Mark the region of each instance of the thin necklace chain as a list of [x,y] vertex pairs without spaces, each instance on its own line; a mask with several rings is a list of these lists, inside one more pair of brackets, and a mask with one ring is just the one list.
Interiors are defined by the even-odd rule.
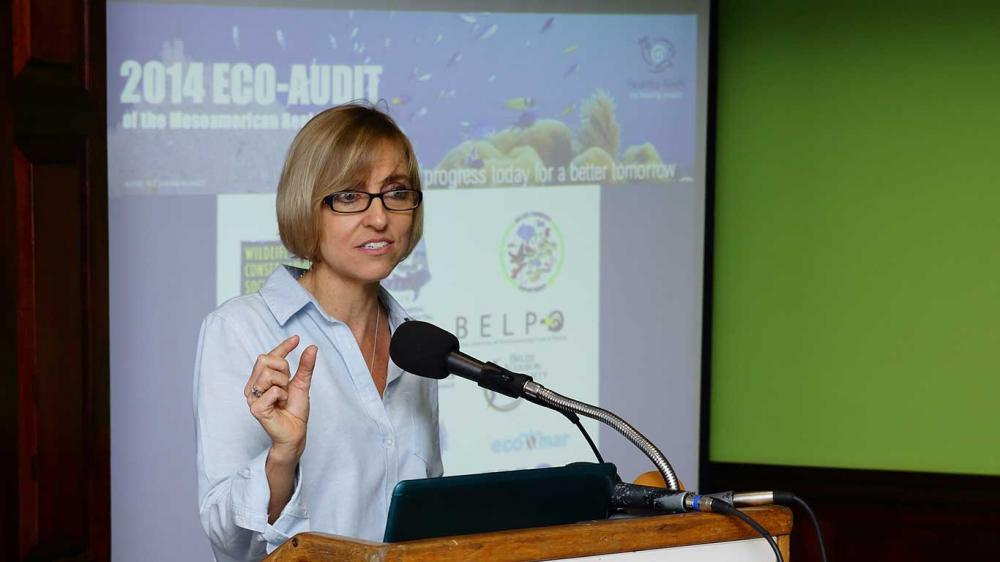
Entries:
[[[380,320],[381,306],[378,301],[376,307],[377,308],[376,315],[375,337],[374,339],[369,368],[372,375],[374,375],[374,364],[377,347]],[[312,271],[312,269],[308,269],[301,274],[300,279]]]
[[371,357],[370,373],[374,376],[375,373],[374,370],[375,352],[376,353],[379,328],[381,307],[379,303],[377,303],[377,311],[376,318],[375,335]]

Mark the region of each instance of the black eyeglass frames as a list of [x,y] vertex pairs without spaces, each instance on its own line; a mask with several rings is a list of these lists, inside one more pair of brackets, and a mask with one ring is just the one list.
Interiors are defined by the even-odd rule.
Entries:
[[422,200],[422,192],[414,189],[396,189],[379,193],[371,193],[359,191],[341,191],[330,194],[323,199],[323,204],[327,205],[333,211],[339,213],[358,213],[367,211],[374,199],[380,199],[385,209],[393,211],[407,211],[415,209],[419,206]]

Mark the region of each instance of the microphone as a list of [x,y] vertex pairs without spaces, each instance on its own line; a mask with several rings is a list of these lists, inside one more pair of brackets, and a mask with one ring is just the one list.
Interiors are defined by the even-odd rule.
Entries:
[[459,351],[459,340],[452,334],[432,324],[420,321],[407,321],[400,325],[393,333],[390,344],[390,356],[395,364],[405,371],[421,376],[437,379],[442,379],[452,374],[471,380],[481,387],[515,398],[529,398],[524,391],[525,385],[533,380],[530,376],[512,372],[491,362],[483,362]]
[[395,364],[408,372],[421,376],[443,380],[450,373],[472,380],[482,387],[513,398],[521,398],[563,412],[568,411],[600,421],[618,432],[640,449],[653,463],[663,477],[668,490],[680,491],[679,481],[668,460],[652,442],[626,421],[608,410],[578,401],[555,392],[534,381],[531,376],[512,372],[491,362],[485,363],[459,351],[459,340],[452,334],[432,324],[419,321],[408,321],[397,327],[390,341],[390,356]]

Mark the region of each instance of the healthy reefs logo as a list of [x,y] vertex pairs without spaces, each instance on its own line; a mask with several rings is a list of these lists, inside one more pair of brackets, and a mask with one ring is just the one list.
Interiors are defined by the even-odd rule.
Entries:
[[546,214],[539,212],[528,212],[518,217],[507,229],[501,242],[501,268],[512,285],[523,291],[534,292],[542,290],[554,281],[560,271],[564,257],[564,243],[562,235],[554,221]]
[[649,67],[650,72],[660,73],[672,66],[672,62],[676,52],[674,45],[668,40],[662,37],[652,40],[647,36],[639,40],[643,59]]

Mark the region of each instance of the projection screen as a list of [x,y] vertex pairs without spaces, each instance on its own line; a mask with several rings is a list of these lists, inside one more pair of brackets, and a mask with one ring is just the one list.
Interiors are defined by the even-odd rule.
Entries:
[[[509,2],[365,3],[108,3],[108,101],[113,555],[122,559],[211,558],[198,518],[192,406],[192,371],[199,324],[206,314],[227,299],[257,290],[268,274],[282,263],[296,263],[279,242],[274,207],[276,183],[290,140],[308,119],[326,107],[353,100],[370,100],[394,117],[415,146],[425,191],[425,234],[418,248],[383,284],[414,318],[432,322],[458,335],[464,352],[526,374],[560,393],[610,409],[628,419],[660,447],[689,488],[697,487],[704,211],[705,126],[708,8],[704,3],[664,1],[610,7],[584,2],[528,3]],[[446,475],[565,464],[594,458],[580,433],[560,415],[450,377],[440,382],[441,440]],[[627,480],[654,466],[619,435],[585,419],[602,452]]]

